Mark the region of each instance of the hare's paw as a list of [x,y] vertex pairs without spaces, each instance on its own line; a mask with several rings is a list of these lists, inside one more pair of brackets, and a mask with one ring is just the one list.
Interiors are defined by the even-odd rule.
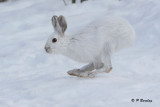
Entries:
[[88,71],[82,71],[79,69],[74,69],[72,70],[71,70],[67,72],[69,75],[81,77],[85,77],[94,78],[95,77],[93,73],[94,72]]
[[94,73],[90,71],[85,71],[87,72],[81,72],[78,77],[83,77],[94,78],[95,77]]
[[79,75],[80,69],[74,69],[67,72],[70,76],[71,75],[75,76]]
[[112,69],[112,67],[111,67],[104,72],[109,73]]
[[103,72],[110,73],[111,72],[113,68],[111,67],[103,70],[105,71]]
[[95,72],[95,74],[100,73],[105,73],[103,72],[107,73],[110,73],[110,70],[111,72],[113,68],[111,67],[109,68],[105,68],[97,69]]

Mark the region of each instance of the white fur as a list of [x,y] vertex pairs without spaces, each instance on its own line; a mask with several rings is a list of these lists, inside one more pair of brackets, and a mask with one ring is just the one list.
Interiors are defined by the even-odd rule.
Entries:
[[[135,40],[135,32],[132,27],[127,21],[122,18],[112,17],[104,17],[102,18],[94,21],[77,32],[72,33],[70,34],[64,33],[62,37],[58,32],[53,33],[49,38],[46,44],[46,47],[50,47],[51,48],[49,52],[50,53],[56,53],[64,55],[76,61],[83,62],[93,63],[94,65],[94,69],[98,69],[101,65],[103,62],[104,66],[104,72],[112,67],[111,62],[111,55],[115,52],[121,49],[132,45]],[[57,42],[56,43],[52,43],[52,38],[57,38]]]

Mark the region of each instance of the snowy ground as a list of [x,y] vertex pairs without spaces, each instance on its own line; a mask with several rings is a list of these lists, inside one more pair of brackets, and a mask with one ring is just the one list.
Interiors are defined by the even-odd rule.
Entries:
[[[62,0],[17,0],[13,2],[11,1],[4,3],[0,3],[0,107],[159,107],[160,103],[160,24],[160,0],[94,0],[81,4],[64,6]],[[69,76],[66,72],[71,69],[83,66],[84,64],[75,62],[63,56],[57,55],[49,55],[45,53],[44,48],[45,43],[48,37],[53,31],[51,23],[51,17],[56,14],[57,15],[63,14],[66,18],[68,23],[68,30],[74,28],[79,28],[77,26],[81,24],[86,24],[93,19],[100,17],[105,14],[121,16],[129,20],[129,21],[134,27],[137,34],[137,38],[134,46],[115,54],[112,58],[113,70],[110,74],[102,73],[98,74],[95,78],[89,79],[75,77]],[[137,99],[152,100],[152,102],[132,102],[131,99]]]

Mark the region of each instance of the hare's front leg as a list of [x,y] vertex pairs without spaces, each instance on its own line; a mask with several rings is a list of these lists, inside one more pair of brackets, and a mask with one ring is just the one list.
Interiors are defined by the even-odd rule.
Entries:
[[104,67],[102,68],[104,72],[109,73],[112,69],[111,57],[111,53],[112,53],[109,45],[107,43],[104,48],[103,55],[102,53],[102,58],[104,63]]
[[94,70],[94,64],[93,63],[89,63],[89,64],[79,69],[74,69],[67,72],[70,76],[71,75],[81,77],[94,77],[94,74],[90,71]]

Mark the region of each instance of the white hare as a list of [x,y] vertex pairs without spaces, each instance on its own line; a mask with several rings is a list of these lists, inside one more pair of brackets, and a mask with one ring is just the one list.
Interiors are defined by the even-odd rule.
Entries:
[[122,18],[112,17],[103,17],[99,19],[95,20],[86,26],[82,29],[76,32],[69,34],[65,32],[67,28],[67,24],[65,19],[64,16],[53,16],[52,19],[52,23],[55,31],[49,38],[45,46],[45,49],[47,53],[52,53],[61,54],[66,56],[76,61],[88,63],[89,64],[79,69],[75,69],[68,71],[68,74],[81,77],[94,77],[94,74],[90,71],[97,70],[101,70],[108,73],[112,70],[111,58],[112,54],[118,50],[132,45],[135,40],[135,32],[132,27],[127,21]]

